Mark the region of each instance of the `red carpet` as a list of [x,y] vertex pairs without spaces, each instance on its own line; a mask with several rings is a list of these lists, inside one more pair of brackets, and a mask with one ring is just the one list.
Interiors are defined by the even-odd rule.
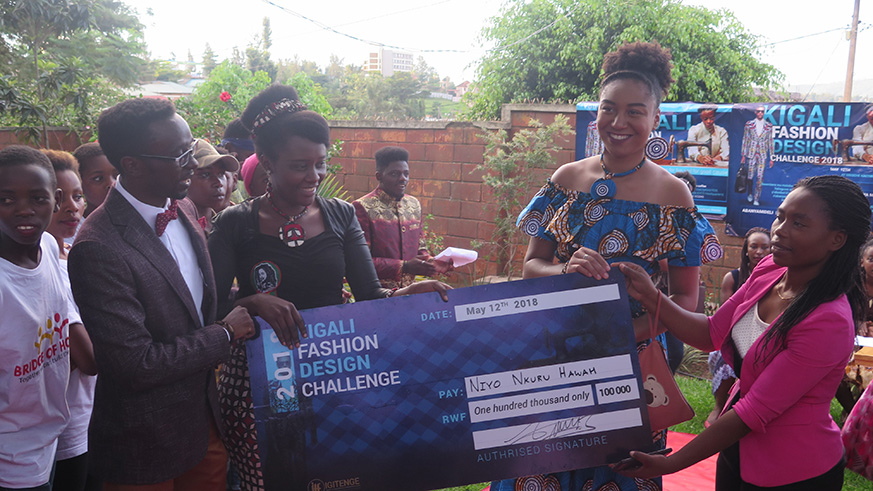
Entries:
[[[715,487],[715,478],[717,454],[716,454],[682,471],[669,475],[663,477],[663,487],[664,491],[714,491]],[[670,431],[667,437],[668,446],[672,448],[675,453],[697,435],[692,434],[678,433]]]
[[[717,454],[682,471],[669,475],[663,477],[663,491],[714,491],[715,487],[715,478]],[[668,446],[672,448],[674,452],[677,451],[694,438],[697,435],[682,433],[678,433],[670,431],[667,437]],[[490,491],[490,486],[488,486],[481,491]]]

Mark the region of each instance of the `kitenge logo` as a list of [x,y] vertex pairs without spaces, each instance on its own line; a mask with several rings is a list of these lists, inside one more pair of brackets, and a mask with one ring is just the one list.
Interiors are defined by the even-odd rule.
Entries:
[[333,490],[354,489],[360,487],[360,477],[353,477],[355,478],[341,479],[326,482],[319,479],[310,480],[307,490],[310,491],[322,491]]

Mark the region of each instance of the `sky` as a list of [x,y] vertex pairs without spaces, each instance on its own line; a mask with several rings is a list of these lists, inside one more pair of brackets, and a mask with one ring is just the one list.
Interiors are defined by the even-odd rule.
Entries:
[[[189,49],[196,61],[200,61],[207,41],[220,60],[230,57],[235,46],[242,50],[260,34],[263,17],[270,17],[273,36],[272,58],[311,60],[323,68],[327,65],[331,54],[335,54],[346,64],[362,64],[370,52],[378,50],[376,43],[422,56],[443,77],[448,76],[456,83],[475,79],[475,67],[487,47],[480,42],[481,28],[500,12],[503,0],[328,0],[303,2],[287,0],[125,0],[127,4],[135,8],[146,28],[145,39],[152,57],[186,59]],[[686,4],[731,10],[751,33],[761,36],[764,61],[774,65],[785,74],[787,86],[833,83],[845,81],[849,47],[847,32],[851,24],[854,0],[813,0],[806,2],[795,0],[682,0]],[[863,62],[873,57],[873,13],[873,3],[861,2],[859,31],[856,51],[855,80],[873,79],[873,63]],[[537,35],[549,35],[547,30]]]

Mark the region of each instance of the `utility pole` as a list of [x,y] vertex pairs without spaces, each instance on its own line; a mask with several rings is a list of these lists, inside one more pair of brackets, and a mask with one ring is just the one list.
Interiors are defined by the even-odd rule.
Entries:
[[843,102],[851,102],[853,85],[854,66],[859,17],[859,10],[860,0],[855,0],[852,27],[850,33],[850,41],[849,54],[843,100]]

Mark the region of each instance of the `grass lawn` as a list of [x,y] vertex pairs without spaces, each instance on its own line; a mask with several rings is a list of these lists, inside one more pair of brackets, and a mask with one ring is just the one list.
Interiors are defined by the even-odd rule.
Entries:
[[[670,429],[679,432],[698,434],[703,431],[703,422],[713,407],[713,401],[710,389],[710,381],[679,375],[675,378],[679,386],[688,401],[695,411],[695,417],[689,421],[675,426]],[[846,470],[843,491],[870,491],[873,487],[869,481],[850,470]],[[834,399],[831,406],[831,413],[837,422],[842,408]]]
[[[435,116],[436,111],[434,109],[435,105],[439,107],[440,119],[454,119],[460,111],[464,109],[465,106],[460,102],[453,102],[449,100],[437,98],[424,98],[425,108],[425,113],[429,115]],[[457,488],[457,491],[466,491],[461,488]]]
[[[712,409],[713,401],[710,389],[710,381],[679,375],[675,378],[679,386],[688,401],[695,411],[695,417],[691,420],[675,426],[670,429],[677,432],[698,434],[704,430],[703,421]],[[873,488],[870,481],[851,471],[846,470],[843,491],[869,491]],[[448,488],[443,491],[480,491],[489,483],[480,483],[460,487]],[[831,408],[831,414],[838,422],[841,409],[834,399]]]

